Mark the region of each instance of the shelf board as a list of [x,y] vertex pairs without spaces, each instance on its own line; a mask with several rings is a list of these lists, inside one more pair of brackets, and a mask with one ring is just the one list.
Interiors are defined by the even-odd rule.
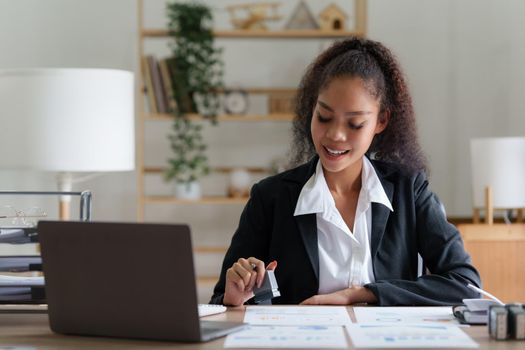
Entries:
[[[232,87],[220,88],[212,90],[220,94],[224,94],[228,91],[236,90],[240,90],[248,94],[261,95],[282,94],[286,94],[288,95],[297,93],[298,89],[297,88],[277,87],[254,87],[234,86],[230,86]],[[144,87],[141,89],[142,93],[146,93],[148,87]]]
[[[335,30],[331,31],[311,30],[281,30],[277,31],[267,30],[218,30],[213,32],[216,38],[294,38],[292,39],[301,38],[342,38],[352,36],[362,37],[363,33],[356,31],[341,31]],[[143,29],[141,32],[142,37],[155,37],[159,38],[168,37],[169,33],[167,29]]]
[[[233,167],[228,167],[224,166],[222,167],[212,167],[210,171],[217,173],[229,173],[236,169],[242,169],[246,170],[251,173],[268,173],[272,170],[267,168],[261,167],[247,167],[243,166]],[[143,169],[144,173],[151,174],[161,174],[166,171],[166,167],[144,167]]]
[[[278,114],[256,115],[252,114],[238,115],[217,115],[217,121],[222,122],[249,122],[272,121],[292,121],[294,116],[293,114],[284,113]],[[166,121],[171,120],[175,117],[170,114],[156,114],[148,113],[143,116],[147,120],[151,120]],[[187,115],[190,120],[204,120],[203,115],[193,114],[189,114]]]
[[196,278],[196,282],[199,284],[216,284],[219,279],[219,276],[200,276]]
[[227,246],[197,246],[193,248],[194,253],[201,253],[208,254],[212,253],[214,254],[218,253],[222,254],[226,253],[226,252],[228,248]]
[[245,204],[249,198],[245,197],[239,197],[211,196],[203,197],[197,200],[192,200],[180,199],[173,196],[145,196],[144,198],[146,203],[165,204]]
[[248,94],[294,94],[297,92],[297,88],[286,88],[278,87],[274,88],[270,87],[227,87],[229,88],[224,88],[217,91],[223,93],[228,90],[240,90],[244,91]]

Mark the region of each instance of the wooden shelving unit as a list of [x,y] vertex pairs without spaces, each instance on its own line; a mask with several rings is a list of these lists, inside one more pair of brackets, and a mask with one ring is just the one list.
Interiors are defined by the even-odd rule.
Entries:
[[[137,215],[138,221],[144,221],[146,207],[165,206],[239,206],[240,210],[249,198],[235,198],[223,196],[205,196],[198,200],[183,200],[167,195],[150,195],[145,192],[145,176],[161,176],[166,169],[161,166],[150,167],[145,165],[145,124],[150,123],[165,123],[173,120],[173,116],[168,114],[146,113],[144,106],[144,95],[145,89],[142,80],[143,72],[139,73],[137,81],[137,106],[139,113],[137,128]],[[216,30],[214,33],[216,37],[231,40],[242,39],[245,44],[247,39],[303,40],[312,39],[332,39],[345,38],[351,36],[363,36],[366,31],[366,0],[355,0],[355,9],[353,16],[355,20],[355,30],[351,31],[290,30],[271,31],[255,30]],[[144,45],[145,40],[165,40],[169,38],[167,29],[145,28],[143,23],[144,13],[144,5],[148,0],[138,0],[138,47],[139,63],[145,54]],[[282,113],[261,115],[250,114],[244,115],[221,115],[217,116],[218,123],[231,122],[262,123],[266,122],[289,123],[293,120],[293,114]],[[249,95],[261,94],[269,96],[280,95],[293,95],[295,88],[279,87],[242,88]],[[207,254],[222,255],[227,251],[227,246],[204,246],[195,241],[194,253],[206,256]],[[196,278],[199,287],[210,288],[217,282],[219,276],[209,276],[210,271]],[[242,167],[252,173],[260,174],[269,173],[269,169],[261,167]],[[214,167],[211,172],[227,174],[232,171],[233,167]],[[192,120],[205,120],[202,116],[194,114],[187,116]],[[226,91],[217,91],[221,93]]]
[[[240,204],[245,203],[246,199],[222,197],[205,197],[198,201],[186,201],[167,196],[150,196],[145,193],[144,186],[145,176],[151,174],[162,174],[163,168],[149,168],[144,166],[144,126],[145,122],[166,121],[172,120],[173,116],[166,114],[158,114],[144,113],[144,102],[142,96],[144,89],[140,78],[139,80],[138,99],[138,107],[141,112],[137,129],[137,165],[138,171],[137,182],[138,204],[137,215],[138,221],[144,221],[145,207],[149,203],[184,204]],[[351,36],[363,36],[366,31],[366,0],[355,0],[355,6],[354,10],[355,26],[354,30],[348,31],[296,30],[217,30],[213,32],[217,38],[245,39],[256,39],[260,38],[275,39],[308,39],[343,38]],[[139,39],[138,51],[139,59],[144,55],[144,41],[150,38],[168,39],[169,33],[167,29],[145,28],[143,23],[144,3],[148,0],[138,0],[138,17]],[[220,122],[289,122],[293,120],[293,114],[269,114],[267,115],[219,115],[216,119]],[[251,88],[245,89],[248,94],[290,93],[296,89],[284,88]],[[189,115],[190,119],[195,120],[204,119],[199,115]],[[260,173],[266,171],[259,168]],[[222,172],[229,171],[222,168]],[[220,172],[221,169],[214,169]]]

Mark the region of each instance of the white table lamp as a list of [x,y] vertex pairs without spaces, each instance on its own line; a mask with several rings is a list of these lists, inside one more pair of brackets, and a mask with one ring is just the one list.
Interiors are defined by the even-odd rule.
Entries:
[[486,221],[492,224],[492,209],[518,209],[521,217],[525,206],[525,137],[499,137],[497,138],[479,138],[471,140],[471,158],[472,180],[474,215],[474,220],[479,222],[479,209],[485,208]]
[[[0,71],[0,167],[7,169],[20,169],[58,172],[58,190],[63,191],[72,191],[73,172],[108,172],[133,170],[135,158],[134,139],[134,80],[133,73],[127,71],[107,69],[13,69]],[[61,202],[60,215],[62,219],[69,219],[69,197],[63,196]]]

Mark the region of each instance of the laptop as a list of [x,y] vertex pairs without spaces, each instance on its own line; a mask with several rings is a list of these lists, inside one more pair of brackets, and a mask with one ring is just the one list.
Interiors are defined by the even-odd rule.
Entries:
[[245,324],[237,322],[204,321],[199,319],[190,229],[187,225],[87,222],[40,221],[38,225],[38,233],[41,249],[50,327],[56,333],[192,342],[207,341],[244,328]]

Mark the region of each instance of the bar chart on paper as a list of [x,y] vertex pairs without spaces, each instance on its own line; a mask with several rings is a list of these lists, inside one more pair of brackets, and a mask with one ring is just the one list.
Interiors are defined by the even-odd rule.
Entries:
[[266,326],[260,325],[258,326],[250,326],[246,329],[239,332],[228,335],[224,344],[224,348],[346,348],[347,344],[342,326],[281,326]]
[[459,323],[455,318],[452,311],[452,307],[446,306],[448,307],[379,307],[375,308],[367,307],[354,307],[354,311],[357,323],[375,323],[398,324],[404,323],[421,324],[431,324],[454,325],[458,325]]
[[332,326],[345,325],[352,322],[345,307],[333,306],[273,306],[269,307],[259,306],[248,306],[245,313],[244,322],[254,325],[299,325],[303,326],[310,325],[318,325]]
[[415,324],[411,325],[407,324],[398,325],[378,324],[350,324],[346,328],[355,348],[449,348],[453,347],[462,348],[475,348],[480,346],[475,342],[457,326],[451,326],[432,324]]

